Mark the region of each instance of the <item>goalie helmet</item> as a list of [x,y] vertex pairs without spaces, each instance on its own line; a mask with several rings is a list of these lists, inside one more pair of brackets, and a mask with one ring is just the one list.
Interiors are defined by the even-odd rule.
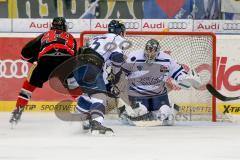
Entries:
[[146,57],[146,62],[149,63],[150,63],[155,60],[155,59],[157,55],[160,50],[159,42],[158,41],[154,39],[149,39],[151,40],[148,40],[145,46],[144,53],[145,59]]
[[119,35],[121,35],[122,32],[123,36],[126,30],[125,25],[124,24],[119,22],[120,21],[114,20],[112,20],[108,25],[108,31],[109,33],[113,33]]
[[67,23],[64,17],[55,17],[52,22],[51,29],[55,29],[60,30],[67,31]]

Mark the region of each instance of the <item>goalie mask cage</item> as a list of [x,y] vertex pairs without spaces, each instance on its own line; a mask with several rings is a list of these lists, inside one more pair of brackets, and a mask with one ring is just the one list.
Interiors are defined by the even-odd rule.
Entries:
[[[127,32],[125,37],[127,41],[131,42],[132,46],[123,53],[126,55],[132,51],[139,49],[143,49],[146,43],[149,39],[153,38],[158,40],[160,44],[160,50],[168,53],[179,63],[188,70],[195,69],[201,78],[202,80],[202,86],[196,90],[192,88],[187,90],[185,89],[180,89],[173,80],[169,79],[167,84],[169,91],[169,99],[171,104],[177,104],[180,108],[180,112],[178,113],[176,118],[180,120],[211,120],[215,122],[217,119],[221,119],[222,114],[217,112],[216,107],[216,100],[206,89],[205,85],[210,82],[214,87],[216,83],[216,38],[213,33],[205,32]],[[85,31],[80,34],[80,46],[84,46],[88,40],[95,36],[108,33],[104,31]],[[124,97],[124,101],[127,97],[127,83],[125,78],[121,78],[120,82],[118,85],[121,91],[120,97]],[[114,108],[116,105],[116,101],[112,100],[107,100],[107,110]]]

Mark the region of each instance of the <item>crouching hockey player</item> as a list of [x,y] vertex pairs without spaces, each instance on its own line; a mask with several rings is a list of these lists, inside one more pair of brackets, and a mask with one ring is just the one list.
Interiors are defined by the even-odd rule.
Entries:
[[174,79],[179,85],[185,88],[190,88],[191,86],[195,88],[200,87],[201,80],[199,76],[193,71],[187,73],[182,66],[175,61],[169,54],[160,51],[160,46],[158,41],[154,39],[150,39],[146,44],[144,49],[133,52],[128,56],[127,63],[123,65],[123,69],[127,73],[128,85],[128,95],[130,106],[125,103],[122,99],[119,99],[119,106],[124,106],[120,108],[120,117],[125,120],[132,124],[144,126],[167,125],[173,125],[175,117],[174,116],[174,109],[170,106],[166,84],[167,79],[170,78]]
[[[125,33],[125,26],[118,21],[112,20],[108,26],[108,31],[109,33],[95,37],[88,42],[86,47],[82,48],[79,53],[80,59],[83,64],[74,71],[74,76],[77,81],[79,85],[83,90],[84,94],[80,96],[78,100],[76,110],[83,114],[87,114],[89,118],[89,123],[84,123],[83,129],[90,129],[92,134],[113,134],[113,130],[110,128],[104,126],[103,123],[105,111],[107,95],[106,83],[104,80],[104,68],[107,64],[109,65],[113,65],[116,67],[120,67],[120,64],[124,61],[121,47],[119,47],[123,41],[125,41],[124,37]],[[110,43],[117,47],[114,48],[107,48],[111,47]]]

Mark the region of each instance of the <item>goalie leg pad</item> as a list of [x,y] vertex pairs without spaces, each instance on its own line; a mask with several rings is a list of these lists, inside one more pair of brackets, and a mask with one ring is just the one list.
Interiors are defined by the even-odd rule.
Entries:
[[129,99],[133,108],[136,108],[139,104],[140,103],[146,107],[148,111],[155,111],[159,110],[159,109],[162,105],[166,105],[170,106],[170,105],[167,93],[166,94],[158,96],[154,96],[146,98],[147,97],[137,97],[129,96]]
[[155,114],[157,114],[157,116],[162,122],[163,120],[163,125],[173,125],[175,121],[174,111],[173,111],[174,109],[167,105],[162,105],[157,113],[156,111]]

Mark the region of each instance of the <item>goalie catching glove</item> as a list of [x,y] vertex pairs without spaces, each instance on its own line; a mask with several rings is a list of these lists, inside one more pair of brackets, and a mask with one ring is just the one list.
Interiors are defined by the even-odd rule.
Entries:
[[178,85],[182,88],[189,89],[191,86],[196,89],[200,88],[200,87],[202,83],[200,76],[197,74],[195,70],[189,70],[191,71],[187,74],[184,74],[180,75],[178,79],[177,80]]

